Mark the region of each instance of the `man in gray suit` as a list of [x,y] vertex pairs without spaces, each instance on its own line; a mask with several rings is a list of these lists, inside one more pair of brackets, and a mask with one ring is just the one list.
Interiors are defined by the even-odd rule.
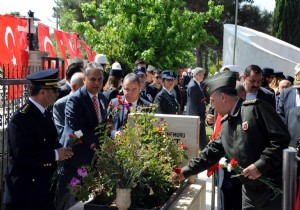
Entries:
[[199,145],[201,150],[204,149],[207,143],[206,138],[205,122],[206,104],[209,97],[205,95],[205,94],[200,85],[204,78],[205,73],[205,69],[198,67],[192,70],[192,72],[193,78],[192,78],[187,86],[187,100],[186,111],[186,115],[190,115],[199,116],[201,122],[200,126]]
[[58,135],[59,139],[61,139],[63,132],[63,131],[65,124],[65,109],[66,103],[70,95],[77,91],[78,89],[84,85],[83,82],[83,77],[84,77],[83,73],[79,72],[77,72],[72,76],[70,81],[71,89],[71,93],[56,101],[53,106],[53,116],[55,125]]

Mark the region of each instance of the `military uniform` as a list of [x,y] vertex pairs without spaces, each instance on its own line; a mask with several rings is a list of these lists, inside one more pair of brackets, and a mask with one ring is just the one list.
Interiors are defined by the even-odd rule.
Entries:
[[4,197],[4,203],[9,205],[9,209],[54,209],[54,205],[53,201],[54,197],[54,193],[50,190],[51,182],[51,178],[57,166],[55,155],[55,149],[62,146],[58,143],[58,136],[53,121],[49,112],[42,113],[40,110],[32,101],[28,100],[13,116],[8,127],[8,143],[9,147],[8,162],[8,170],[6,174]]
[[[278,187],[281,187],[282,177],[282,157],[283,149],[287,148],[290,140],[290,136],[285,126],[280,118],[270,105],[258,99],[243,102],[241,98],[237,103],[232,115],[224,117],[220,136],[205,148],[198,158],[192,159],[188,165],[182,169],[185,177],[196,174],[206,169],[216,163],[226,154],[229,160],[235,158],[238,162],[244,169],[253,163],[262,174],[262,176],[271,178]],[[243,184],[243,208],[253,202],[262,207],[266,204],[274,203],[273,207],[265,209],[281,209],[281,196],[277,196],[276,199],[272,200],[274,196],[271,191],[261,182],[257,180],[252,180],[240,175],[240,179]],[[255,195],[254,191],[260,191],[260,195]],[[262,197],[266,200],[259,201]],[[249,196],[252,199],[249,201]]]
[[[191,160],[188,165],[182,168],[182,173],[186,178],[205,170],[219,161],[225,154],[229,160],[235,158],[243,169],[253,164],[263,177],[268,177],[280,188],[282,184],[282,160],[283,149],[288,147],[291,137],[286,127],[283,122],[271,105],[259,99],[243,101],[243,99],[236,99],[237,95],[235,88],[236,84],[236,78],[234,72],[226,72],[212,76],[204,81],[204,88],[212,98],[221,97],[221,93],[227,96],[225,98],[230,106],[225,107],[223,111],[221,108],[221,102],[215,102],[219,112],[227,113],[222,120],[222,128],[219,137],[206,146],[204,150],[200,153],[199,157]],[[282,210],[282,195],[274,196],[273,191],[258,179],[254,180],[242,175],[238,177],[242,183],[242,205],[244,210],[249,209],[277,210]],[[212,94],[219,89],[220,93]],[[248,168],[251,172],[255,171]]]

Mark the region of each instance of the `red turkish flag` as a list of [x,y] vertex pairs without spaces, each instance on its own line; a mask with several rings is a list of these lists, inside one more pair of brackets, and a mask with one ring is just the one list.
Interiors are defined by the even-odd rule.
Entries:
[[[28,67],[29,49],[27,36],[28,28],[28,20],[23,18],[19,18],[17,19],[18,25],[18,30],[17,28],[18,38],[18,42],[17,42],[19,50],[20,50],[20,58],[17,60],[20,62],[16,62],[20,65]],[[21,74],[20,76],[17,78],[21,78]],[[23,78],[25,75],[23,74]],[[21,71],[19,71],[20,72],[24,73]]]
[[81,53],[80,46],[80,42],[78,33],[74,32],[72,35],[73,46],[75,51],[76,57],[83,58]]
[[[63,32],[64,42],[69,52],[70,55],[70,59],[71,58],[77,57],[82,58],[82,56],[79,48],[77,42],[78,44],[78,34],[74,33],[71,40],[71,37],[69,33],[67,32]],[[72,38],[74,41],[72,42]]]
[[62,58],[64,58],[65,62],[65,69],[67,69],[68,65],[66,51],[64,41],[63,35],[63,31],[58,30],[54,30],[54,36],[57,43],[58,49]]
[[[4,66],[4,78],[21,78],[26,75],[23,74],[27,67],[28,63],[28,45],[27,43],[26,20],[10,15],[0,15],[0,26],[1,24],[0,31],[0,61]],[[8,100],[20,97],[22,90],[22,86],[18,85],[10,85],[8,88]]]
[[86,51],[86,55],[87,55],[89,61],[92,62],[94,61],[95,54],[91,48],[82,40],[80,40],[81,45],[83,46]]
[[56,57],[56,53],[52,43],[49,31],[49,27],[40,23],[38,25],[38,34],[39,50],[45,52],[49,52],[49,57]]

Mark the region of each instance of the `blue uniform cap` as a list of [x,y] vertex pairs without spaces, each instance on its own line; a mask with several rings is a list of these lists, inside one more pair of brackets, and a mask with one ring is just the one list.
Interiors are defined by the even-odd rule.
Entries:
[[162,77],[162,79],[176,79],[176,75],[173,71],[169,70],[164,70],[161,75]]
[[25,78],[29,80],[30,80],[33,85],[44,86],[50,86],[58,88],[58,84],[57,84],[59,79],[58,76],[58,69],[49,69],[47,70],[43,70],[36,72],[34,72],[30,74]]
[[146,74],[146,69],[143,67],[139,66],[135,68],[134,71],[135,74]]

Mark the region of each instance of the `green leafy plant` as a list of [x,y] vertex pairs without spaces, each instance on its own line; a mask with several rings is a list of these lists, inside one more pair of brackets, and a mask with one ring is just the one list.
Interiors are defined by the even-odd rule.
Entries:
[[138,111],[132,110],[130,116],[128,123],[123,127],[122,134],[117,136],[113,139],[109,136],[110,130],[110,126],[102,125],[99,128],[100,130],[105,128],[106,134],[100,137],[101,149],[96,150],[94,161],[91,166],[85,167],[86,172],[83,177],[81,171],[79,170],[77,181],[70,185],[71,191],[77,196],[79,200],[87,200],[91,194],[94,196],[100,196],[102,201],[104,198],[110,201],[115,200],[115,188],[132,188],[132,206],[153,208],[158,207],[164,203],[177,188],[171,181],[169,177],[172,172],[186,155],[187,146],[183,145],[178,145],[171,137],[167,135],[167,125],[164,119],[157,119],[154,115],[156,107],[154,105],[149,107],[138,107]]

